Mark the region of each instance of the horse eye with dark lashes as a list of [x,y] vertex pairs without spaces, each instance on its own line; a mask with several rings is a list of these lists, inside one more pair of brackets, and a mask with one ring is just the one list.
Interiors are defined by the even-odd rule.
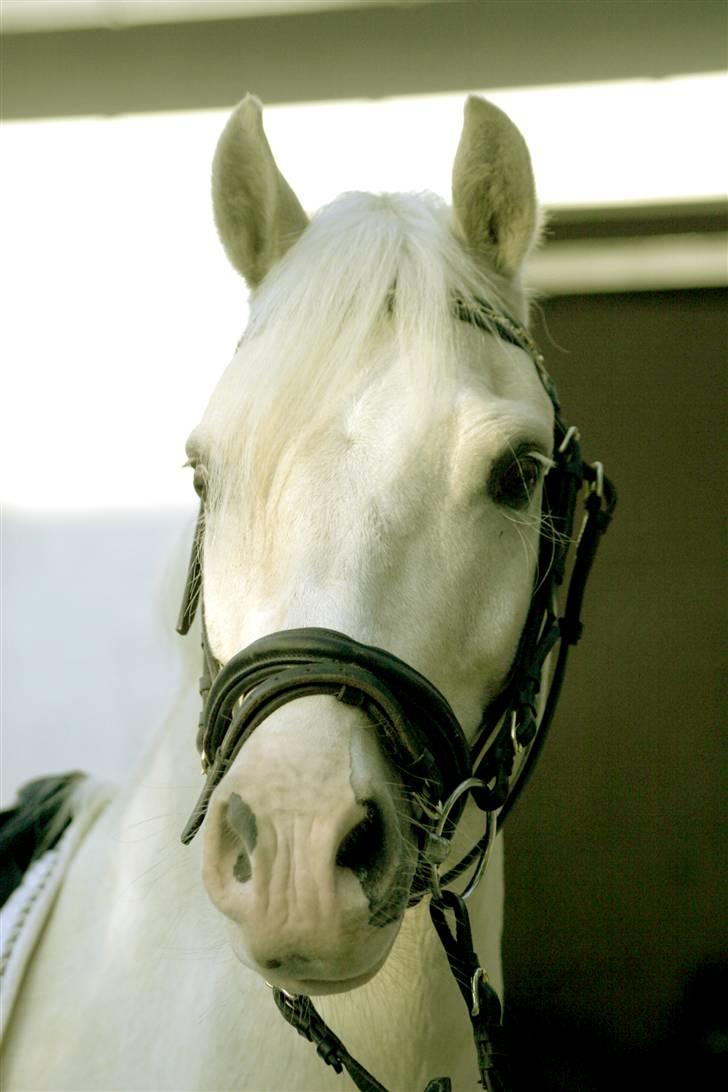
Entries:
[[201,500],[205,499],[207,488],[208,475],[205,466],[201,464],[194,465],[193,478],[193,486],[197,494]]
[[488,492],[491,498],[496,504],[516,510],[522,510],[528,507],[541,478],[547,461],[544,456],[530,450],[507,452],[494,463],[489,476],[488,485]]

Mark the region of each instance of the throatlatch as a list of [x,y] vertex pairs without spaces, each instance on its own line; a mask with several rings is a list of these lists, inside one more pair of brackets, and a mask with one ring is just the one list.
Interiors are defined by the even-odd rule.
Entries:
[[[492,842],[530,777],[550,727],[564,677],[569,649],[582,634],[581,610],[585,588],[601,537],[609,526],[616,504],[616,491],[600,465],[582,460],[579,432],[562,421],[557,393],[534,341],[522,325],[483,302],[475,312],[456,300],[455,316],[524,350],[531,358],[554,408],[553,463],[544,480],[542,533],[532,600],[511,670],[499,694],[485,710],[474,741],[470,746],[447,699],[422,674],[385,650],[361,644],[348,635],[314,627],[280,632],[263,637],[221,665],[210,650],[202,611],[203,674],[199,683],[203,704],[197,741],[206,783],[181,837],[190,842],[204,820],[211,795],[256,727],[281,705],[309,694],[328,694],[363,710],[412,793],[420,839],[410,905],[431,893],[430,914],[469,1013],[482,1085],[488,1092],[506,1092],[504,1036],[500,1003],[475,955],[466,904],[484,872]],[[338,1072],[345,1069],[361,1092],[387,1092],[353,1057],[317,1013],[310,999],[274,989],[274,1000],[286,1020],[315,1045],[320,1057]],[[469,797],[485,815],[482,837],[457,865],[441,876],[456,825]],[[201,508],[178,624],[180,634],[188,633],[201,599],[204,513]],[[564,611],[560,615],[556,597],[566,578],[579,494],[586,489],[585,511],[569,578]],[[546,699],[538,700],[546,664],[552,653],[557,654]],[[449,1092],[451,1081],[446,1076],[431,1081],[424,1092]],[[447,888],[471,868],[472,875],[459,895]],[[455,929],[451,930],[446,914],[453,914]]]

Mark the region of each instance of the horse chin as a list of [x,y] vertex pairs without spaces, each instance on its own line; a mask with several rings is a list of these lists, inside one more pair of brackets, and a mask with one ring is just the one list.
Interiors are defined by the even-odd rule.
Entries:
[[364,940],[356,956],[349,954],[339,959],[330,957],[319,960],[312,958],[302,962],[295,955],[277,967],[264,966],[249,957],[240,929],[232,927],[230,931],[230,942],[235,956],[241,964],[261,977],[268,985],[282,990],[290,994],[304,994],[310,996],[320,996],[344,993],[359,988],[373,979],[383,967],[389,956],[401,924],[402,918],[377,931],[379,941],[374,952],[370,935],[368,944]]

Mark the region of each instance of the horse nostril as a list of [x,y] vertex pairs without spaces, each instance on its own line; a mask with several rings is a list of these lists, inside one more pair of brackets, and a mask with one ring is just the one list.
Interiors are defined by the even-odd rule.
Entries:
[[366,815],[346,835],[339,846],[336,857],[336,866],[346,868],[361,876],[371,877],[375,872],[384,846],[385,834],[384,819],[378,806],[372,799],[361,802],[366,810]]

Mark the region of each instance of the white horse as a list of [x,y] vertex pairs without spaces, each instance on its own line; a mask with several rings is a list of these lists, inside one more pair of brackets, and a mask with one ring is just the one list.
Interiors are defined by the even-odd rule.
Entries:
[[[347,194],[309,221],[270,154],[258,101],[248,96],[235,110],[220,140],[212,176],[217,224],[227,253],[252,290],[250,324],[186,448],[206,510],[202,555],[205,620],[210,650],[221,665],[263,634],[299,627],[328,627],[403,658],[444,693],[468,738],[508,674],[532,596],[540,526],[541,477],[553,450],[553,409],[533,361],[518,347],[455,315],[452,300],[477,309],[478,300],[527,324],[521,269],[538,229],[530,158],[521,135],[501,111],[481,99],[469,98],[454,168],[452,212],[428,196]],[[115,796],[79,847],[26,977],[9,1026],[3,1064],[6,1090],[320,1090],[348,1087],[277,1014],[268,984],[316,997],[317,1008],[354,1056],[391,1090],[420,1090],[435,1076],[449,1074],[457,1091],[477,1086],[469,1019],[428,915],[427,897],[408,909],[422,811],[365,712],[321,693],[284,704],[259,725],[214,788],[201,835],[186,847],[178,837],[200,787],[190,724],[172,720],[138,777]],[[493,986],[500,992],[503,882],[501,836],[497,837],[484,880],[469,903],[477,951]],[[469,803],[453,841],[453,862],[483,833],[477,810]]]

